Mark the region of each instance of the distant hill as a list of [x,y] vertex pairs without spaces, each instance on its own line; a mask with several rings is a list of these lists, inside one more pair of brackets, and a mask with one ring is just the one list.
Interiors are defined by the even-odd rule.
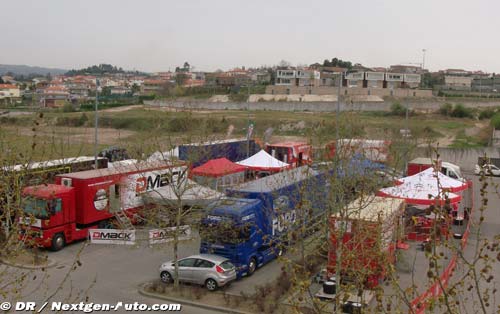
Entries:
[[91,66],[81,69],[73,69],[67,72],[66,71],[66,75],[72,76],[79,75],[94,75],[98,76],[108,74],[144,74],[138,71],[129,71],[122,69],[124,68],[114,66],[110,64],[100,64]]
[[67,70],[63,69],[51,68],[47,68],[35,66],[21,65],[8,65],[0,64],[0,75],[4,75],[9,72],[16,74],[14,75],[19,75],[26,76],[34,74],[38,75],[42,75],[44,76],[48,74],[55,75],[63,74],[67,72]]

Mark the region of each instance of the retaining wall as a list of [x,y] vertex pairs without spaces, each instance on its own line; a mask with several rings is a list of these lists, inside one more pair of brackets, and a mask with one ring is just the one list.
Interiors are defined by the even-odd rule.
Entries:
[[[337,102],[331,102],[322,101],[314,102],[250,102],[219,102],[197,101],[182,101],[154,100],[152,101],[145,101],[145,105],[175,108],[183,110],[187,109],[194,110],[262,110],[285,111],[300,111],[323,112],[335,112],[337,108]],[[500,107],[500,100],[494,101],[454,100],[445,100],[437,99],[427,100],[405,99],[392,99],[381,102],[361,102],[341,101],[340,106],[340,111],[389,111],[393,103],[397,101],[404,106],[408,106],[411,110],[426,111],[435,111],[439,109],[441,105],[448,102],[454,104],[459,103],[471,108]]]

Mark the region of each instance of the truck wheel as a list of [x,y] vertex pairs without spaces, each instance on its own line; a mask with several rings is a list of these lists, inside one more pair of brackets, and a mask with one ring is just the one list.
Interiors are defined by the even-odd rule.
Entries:
[[254,273],[257,267],[257,263],[255,258],[253,257],[252,256],[248,265],[248,271],[247,275],[250,276]]
[[214,279],[208,278],[205,283],[205,287],[210,291],[213,291],[217,290],[218,286],[217,283]]
[[61,233],[57,233],[59,234],[55,234],[52,240],[51,250],[54,251],[58,251],[65,247],[65,238],[63,234]]

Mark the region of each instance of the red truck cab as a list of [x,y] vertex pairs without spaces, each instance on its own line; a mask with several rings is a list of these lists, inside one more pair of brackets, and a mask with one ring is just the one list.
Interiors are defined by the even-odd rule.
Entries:
[[27,216],[20,221],[28,238],[34,239],[35,244],[55,250],[60,250],[68,243],[88,237],[88,229],[109,227],[115,214],[122,211],[128,216],[132,216],[144,207],[143,194],[167,185],[178,179],[185,169],[185,165],[165,163],[153,164],[139,164],[121,167],[118,169],[112,168],[86,171],[57,175],[56,184],[41,185],[28,187],[23,190],[24,202],[24,211]]
[[282,143],[268,144],[266,146],[266,152],[273,156],[275,158],[281,161],[289,164],[293,166],[293,167],[297,167],[308,164],[312,164],[312,146],[305,142],[280,142]]

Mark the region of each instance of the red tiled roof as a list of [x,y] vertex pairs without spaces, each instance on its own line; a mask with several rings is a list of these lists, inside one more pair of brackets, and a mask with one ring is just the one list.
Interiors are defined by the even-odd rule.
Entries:
[[0,84],[0,89],[17,89],[17,86],[12,84]]

